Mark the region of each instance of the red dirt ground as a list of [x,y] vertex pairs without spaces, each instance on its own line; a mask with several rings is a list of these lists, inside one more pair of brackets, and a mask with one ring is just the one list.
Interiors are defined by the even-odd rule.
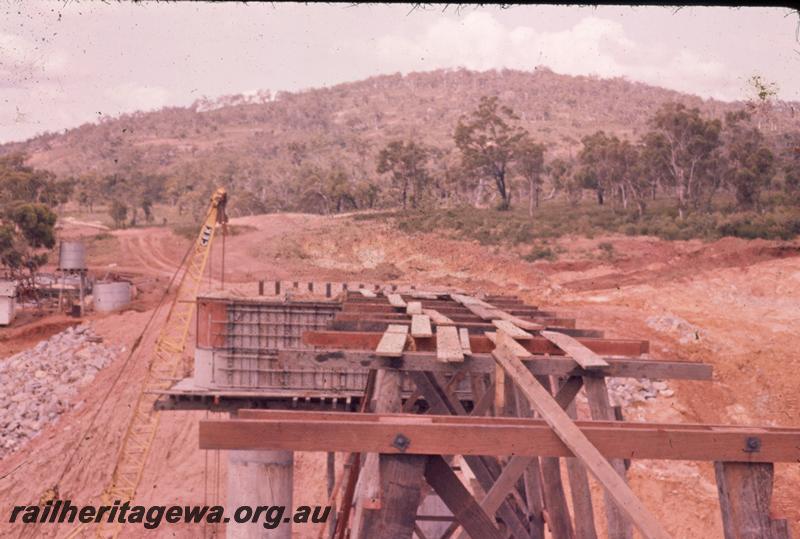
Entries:
[[[676,396],[634,405],[625,411],[630,420],[649,420],[799,426],[800,341],[800,243],[726,239],[715,242],[666,242],[651,238],[609,237],[560,239],[557,244],[563,251],[557,262],[524,263],[513,249],[487,248],[476,243],[450,240],[431,234],[404,235],[378,222],[303,215],[282,214],[235,219],[253,230],[226,239],[227,287],[255,294],[257,279],[383,281],[456,286],[489,292],[515,294],[533,303],[577,316],[580,327],[604,328],[609,336],[650,339],[653,357],[702,360],[715,366],[714,382],[669,382]],[[135,311],[91,317],[95,330],[109,342],[130,347],[151,314],[154,301],[190,243],[161,228],[121,231],[101,251],[90,252],[92,269],[99,274],[110,270],[134,273],[147,292]],[[723,537],[712,467],[710,463],[635,461],[630,474],[632,487],[675,538]],[[103,371],[77,398],[81,405],[50,426],[25,449],[0,462],[0,511],[7,516],[11,505],[33,502],[58,479],[66,459],[124,363],[124,356]],[[164,413],[137,502],[149,503],[201,503],[214,500],[214,455],[197,450],[197,422],[205,413]],[[155,333],[148,333],[140,355],[134,358],[78,450],[75,461],[59,484],[61,496],[82,504],[96,498],[105,485]],[[789,518],[795,534],[800,533],[800,464],[777,465],[773,514]],[[0,332],[0,357],[8,356],[67,326],[73,319],[52,316]],[[324,468],[316,455],[299,455],[297,486],[306,504],[324,504]],[[688,345],[679,344],[677,335],[659,333],[644,323],[649,316],[669,314],[681,317],[702,330],[702,340]],[[64,536],[66,528],[26,528],[0,523],[0,536]],[[217,240],[211,262],[215,277],[219,274],[222,243]],[[198,529],[172,526],[169,533],[176,537],[194,537]],[[297,537],[313,537],[318,533],[309,527],[296,531]],[[609,241],[614,247],[611,259],[597,246]],[[224,454],[219,498],[224,501]],[[136,537],[131,529],[122,536]]]

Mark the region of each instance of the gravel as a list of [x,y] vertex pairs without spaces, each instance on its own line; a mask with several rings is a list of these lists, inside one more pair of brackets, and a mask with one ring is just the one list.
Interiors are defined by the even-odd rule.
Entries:
[[704,330],[694,325],[682,318],[673,314],[669,313],[661,316],[652,316],[646,319],[646,324],[654,330],[664,333],[668,333],[677,336],[680,344],[688,344],[702,340],[705,335]]
[[663,381],[645,379],[623,378],[617,378],[609,377],[607,383],[611,404],[614,406],[627,406],[633,403],[650,401],[658,397],[663,397],[668,398],[674,396],[674,391],[670,389],[667,383]]
[[91,382],[97,373],[108,365],[123,351],[124,347],[107,346],[93,333],[88,323],[75,326],[40,342],[32,348],[0,361],[0,459],[18,450],[42,431],[45,426],[58,420],[59,416],[76,405],[71,401],[81,387]]

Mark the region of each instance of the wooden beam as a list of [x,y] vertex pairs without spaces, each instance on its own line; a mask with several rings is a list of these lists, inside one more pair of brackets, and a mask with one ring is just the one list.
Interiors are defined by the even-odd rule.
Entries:
[[770,463],[747,463],[715,462],[715,470],[725,539],[789,539],[789,533],[786,521],[782,519],[771,519],[770,508],[773,483],[774,466]]
[[[548,526],[554,539],[572,539],[574,535],[574,529],[572,525],[561,473],[560,459],[553,457],[541,457],[540,464],[542,481],[541,485],[545,506],[548,516]],[[535,378],[548,394],[552,393],[550,377],[539,376]],[[525,398],[523,389],[517,386],[517,395]]]
[[438,326],[447,325],[454,325],[454,322],[448,317],[442,314],[438,311],[433,309],[423,309],[423,313],[428,316],[429,316],[433,323]]
[[458,331],[455,326],[440,326],[436,328],[436,349],[437,359],[442,362],[463,362],[464,356],[459,339]]
[[572,337],[559,332],[549,331],[540,331],[541,336],[553,343],[570,356],[584,369],[592,369],[609,366],[606,362],[591,350]]
[[389,302],[392,307],[403,309],[405,309],[407,306],[406,302],[402,298],[400,294],[387,294],[387,298]]
[[617,505],[648,539],[667,539],[669,535],[636,496],[602,454],[573,422],[552,396],[531,374],[520,360],[504,344],[514,340],[502,332],[498,332],[498,345],[493,356],[512,378],[526,396],[531,404],[558,436],[595,477],[613,499]]
[[[404,309],[400,312],[391,307],[391,310],[376,312],[365,312],[349,310],[339,311],[334,318],[338,320],[346,320],[350,321],[379,319],[384,320],[403,319],[407,317]],[[469,313],[463,314],[442,313],[433,309],[423,307],[423,314],[427,314],[435,324],[434,316],[429,311],[435,311],[445,319],[454,324],[460,325],[464,323],[487,325],[491,324]],[[576,328],[576,322],[574,318],[562,318],[550,316],[539,316],[531,318],[539,324],[556,331]],[[580,328],[588,337],[602,338],[604,331],[588,328]]]
[[495,390],[494,401],[494,415],[498,416],[503,414],[503,409],[505,408],[506,400],[506,380],[505,371],[497,364],[494,375],[494,386]]
[[[343,332],[321,331],[305,331],[302,336],[304,344],[334,348],[373,350],[383,334],[376,332]],[[626,356],[638,356],[649,351],[648,341],[619,339],[604,339],[581,337],[576,340],[597,354],[603,355]],[[566,354],[559,347],[542,337],[535,336],[530,340],[524,341],[523,345],[531,354],[548,354],[558,356]],[[471,335],[470,339],[472,348],[474,353],[491,353],[495,346],[486,336]],[[425,351],[433,351],[433,345],[428,349],[423,347],[418,349]]]
[[[388,302],[382,300],[376,301],[367,300],[359,296],[350,297],[342,304],[342,310],[348,312],[358,312],[391,313],[396,311]],[[434,309],[446,315],[477,316],[467,307],[450,302],[432,301],[419,300],[423,308]],[[535,319],[545,317],[560,317],[553,311],[541,310],[529,307],[515,308],[508,309],[509,314],[519,317]],[[492,312],[496,318],[498,309],[486,309]]]
[[[523,476],[523,486],[526,497],[526,502],[530,528],[530,539],[544,539],[545,513],[542,484],[540,461],[539,457],[533,457]],[[531,418],[533,413],[527,400],[520,392],[519,388],[514,386],[512,393],[514,400],[514,411],[516,417],[525,418]]]
[[464,355],[471,355],[472,353],[470,342],[469,333],[466,328],[459,328],[459,339]]
[[[592,500],[591,492],[586,471],[582,464],[575,458],[566,458],[566,464],[572,502],[574,518],[574,524],[576,539],[598,539],[594,518],[594,510]],[[570,406],[574,409],[574,403]]]
[[[338,313],[327,326],[328,330],[350,331],[382,332],[390,324],[411,324],[405,312],[394,315],[384,314],[367,314],[366,317],[355,316],[351,313]],[[443,325],[457,325],[461,328],[467,329],[469,333],[481,335],[486,331],[493,331],[497,328],[493,324],[480,321],[476,322],[452,321],[452,323]],[[603,338],[603,331],[589,329],[577,329],[552,326],[548,324],[547,328],[575,337],[584,337]]]
[[583,378],[574,376],[568,378],[564,384],[559,389],[555,397],[556,402],[564,409],[566,410],[571,404],[583,385]]
[[514,323],[507,320],[498,320],[496,319],[491,322],[497,329],[504,331],[515,339],[518,340],[530,340],[534,337],[529,333],[519,328]]
[[411,315],[419,314],[423,314],[421,302],[417,301],[411,301],[407,303],[406,310],[406,314]]
[[[592,377],[588,376],[583,379],[592,419],[599,420],[612,421],[616,419],[614,411],[609,402],[607,386],[603,377]],[[624,539],[632,539],[633,531],[629,522],[625,519],[620,510],[611,499],[610,494],[604,491],[606,517],[609,536]],[[623,459],[611,459],[609,462],[619,476],[625,479],[626,471]]]
[[[531,353],[521,344],[515,340],[511,340],[507,345],[511,353],[513,353],[516,357],[522,359],[531,357]],[[484,334],[491,342],[496,344],[497,340],[497,332],[485,332]]]
[[[340,370],[377,369],[388,369],[408,371],[416,370],[442,372],[454,372],[463,366],[472,372],[479,373],[489,373],[494,372],[496,362],[489,354],[474,354],[465,358],[463,364],[454,364],[442,363],[437,360],[435,352],[404,352],[401,358],[383,358],[367,350],[320,349],[318,350],[280,350],[277,355],[282,365],[293,366],[304,364],[310,367],[321,367]],[[661,379],[711,380],[713,372],[712,365],[694,362],[605,357],[610,366],[601,370],[603,376]],[[522,360],[533,375],[575,376],[596,375],[597,371],[587,371],[581,368],[569,357],[530,356]]]
[[384,333],[376,348],[376,355],[383,357],[402,357],[404,348],[406,344],[407,338],[408,327],[403,325],[390,325]]
[[[356,508],[356,535],[363,537],[412,537],[416,511],[419,504],[426,458],[418,455],[390,455],[373,453],[367,455],[359,480],[360,492]],[[372,410],[378,413],[401,412],[401,378],[399,373],[385,370],[377,373],[375,381],[374,398]]]
[[[454,473],[447,462],[440,455],[434,455],[429,457],[425,472],[425,477],[428,483],[437,493],[453,514],[455,518],[473,538],[500,539],[505,539],[496,526],[493,518],[488,515],[474,499]],[[380,536],[384,537],[395,537],[393,536]]]
[[[434,413],[459,414],[453,417],[464,418],[467,414],[460,401],[447,391],[447,387],[442,386],[436,378],[435,374],[430,372],[413,373],[417,387],[424,395]],[[499,466],[496,459],[485,456],[463,455],[466,463],[472,471],[482,488],[487,492],[500,472]],[[498,514],[516,537],[526,537],[526,527],[520,516],[508,502],[503,502],[498,510]],[[463,369],[458,372],[465,372]]]
[[[527,468],[533,459],[532,457],[513,457],[504,468],[500,475],[480,502],[480,506],[483,511],[490,516],[495,514]],[[470,539],[465,529],[458,537],[461,539]]]
[[[270,410],[240,410],[238,420],[205,420],[200,422],[200,449],[292,449],[300,451],[332,451],[422,454],[505,455],[570,457],[575,455],[541,419],[437,415],[410,416],[401,414],[357,414],[342,412],[313,412]],[[744,427],[710,425],[588,421],[578,421],[574,424],[606,458],[660,459],[672,460],[767,462],[797,462],[800,458],[800,429]],[[399,431],[412,441],[403,452],[392,444]],[[757,438],[761,445],[759,451],[747,452],[749,438]]]
[[429,338],[433,336],[430,319],[427,315],[422,314],[412,315],[411,328],[411,336],[417,338]]
[[490,303],[468,296],[454,294],[450,297],[484,320],[494,321],[495,320],[504,320],[512,323],[523,329],[534,330],[539,330],[544,327],[536,323],[524,320],[513,314],[498,308]]

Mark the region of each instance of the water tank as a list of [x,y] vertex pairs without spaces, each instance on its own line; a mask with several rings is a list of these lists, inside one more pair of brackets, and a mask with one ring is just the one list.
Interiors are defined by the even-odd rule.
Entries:
[[84,243],[79,241],[62,241],[60,245],[59,258],[59,269],[64,270],[86,270],[86,252]]
[[94,307],[96,311],[106,312],[116,310],[124,307],[130,303],[131,299],[131,283],[123,281],[118,282],[99,282],[94,284],[93,289]]

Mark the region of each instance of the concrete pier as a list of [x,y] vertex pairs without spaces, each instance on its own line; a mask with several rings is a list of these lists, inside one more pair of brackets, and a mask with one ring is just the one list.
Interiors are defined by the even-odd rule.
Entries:
[[258,522],[238,523],[234,522],[233,513],[240,506],[249,506],[254,509],[259,506],[283,506],[287,509],[283,517],[291,517],[294,508],[292,504],[293,484],[293,451],[250,451],[240,450],[228,452],[228,482],[226,516],[232,517],[227,526],[226,536],[230,539],[291,539],[292,524],[282,522],[273,529],[265,528],[263,524],[269,518],[275,518],[276,512],[263,514],[258,518]]

